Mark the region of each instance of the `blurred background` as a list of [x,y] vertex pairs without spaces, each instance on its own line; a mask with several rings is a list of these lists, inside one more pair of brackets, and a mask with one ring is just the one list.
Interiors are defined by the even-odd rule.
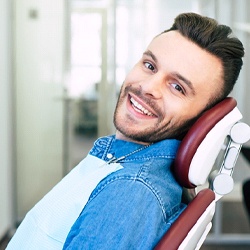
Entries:
[[[171,26],[175,17],[182,12],[195,12],[215,18],[221,23],[229,25],[244,44],[246,52],[243,69],[235,89],[232,94],[238,101],[238,106],[244,117],[244,121],[250,124],[250,100],[248,96],[250,92],[249,79],[250,55],[249,51],[250,31],[250,0],[174,0],[11,0],[0,0],[0,156],[0,240],[13,231],[31,207],[39,200],[86,155],[97,137],[114,133],[113,120],[113,112],[121,85],[127,72],[137,61],[146,47],[153,37]],[[250,250],[250,230],[248,218],[242,199],[242,185],[250,176],[249,162],[240,154],[234,175],[235,185],[234,191],[223,199],[218,206],[213,229],[208,238],[206,244],[210,250],[214,244],[226,244],[229,250],[231,244],[246,245]]]

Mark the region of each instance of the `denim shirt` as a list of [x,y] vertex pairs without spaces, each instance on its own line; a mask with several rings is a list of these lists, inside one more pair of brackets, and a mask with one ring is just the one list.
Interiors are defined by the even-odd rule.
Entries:
[[181,201],[182,189],[172,176],[171,167],[174,159],[180,142],[176,140],[165,140],[154,144],[146,148],[141,145],[126,141],[116,140],[113,136],[103,138],[97,141],[90,153],[92,155],[108,161],[111,157],[119,158],[132,152],[139,151],[129,155],[119,162],[124,168],[109,175],[100,182],[92,193],[85,207],[71,229],[67,238],[63,249],[99,249],[106,250],[117,249],[121,250],[134,249],[152,249],[178,216],[184,207]]
[[[176,140],[165,140],[154,144],[148,147],[134,143],[115,139],[115,136],[107,136],[97,140],[87,157],[81,162],[40,201],[29,211],[7,247],[8,250],[25,249],[92,249],[152,249],[183,209],[181,202],[182,189],[175,180],[170,169],[180,142]],[[114,161],[121,157],[119,162]]]

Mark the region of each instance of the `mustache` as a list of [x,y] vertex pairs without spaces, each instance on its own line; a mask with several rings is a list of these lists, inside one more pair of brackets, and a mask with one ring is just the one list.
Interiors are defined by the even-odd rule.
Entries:
[[164,113],[160,106],[158,105],[154,99],[149,97],[144,94],[141,87],[137,88],[133,87],[130,85],[129,85],[125,87],[123,93],[123,97],[128,96],[130,92],[131,93],[132,93],[138,97],[144,102],[152,108],[154,112],[158,117],[158,118],[163,119],[164,115]]

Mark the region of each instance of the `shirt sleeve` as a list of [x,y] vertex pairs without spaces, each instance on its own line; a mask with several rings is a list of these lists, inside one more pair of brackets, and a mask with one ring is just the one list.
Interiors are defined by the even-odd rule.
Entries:
[[63,249],[85,249],[97,249],[108,250],[117,249],[121,250],[134,249],[153,249],[164,233],[167,229],[167,225],[159,202],[154,193],[145,183],[136,180],[119,179],[107,184],[85,207],[77,220],[72,227],[65,242]]

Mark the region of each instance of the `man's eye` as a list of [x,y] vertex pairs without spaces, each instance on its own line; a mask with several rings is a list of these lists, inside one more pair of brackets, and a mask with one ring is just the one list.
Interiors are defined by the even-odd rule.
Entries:
[[178,91],[184,94],[184,90],[183,89],[180,85],[176,83],[172,83],[172,86]]
[[155,68],[151,63],[147,62],[144,63],[144,64],[146,68],[147,68],[152,71],[156,70],[155,69]]

